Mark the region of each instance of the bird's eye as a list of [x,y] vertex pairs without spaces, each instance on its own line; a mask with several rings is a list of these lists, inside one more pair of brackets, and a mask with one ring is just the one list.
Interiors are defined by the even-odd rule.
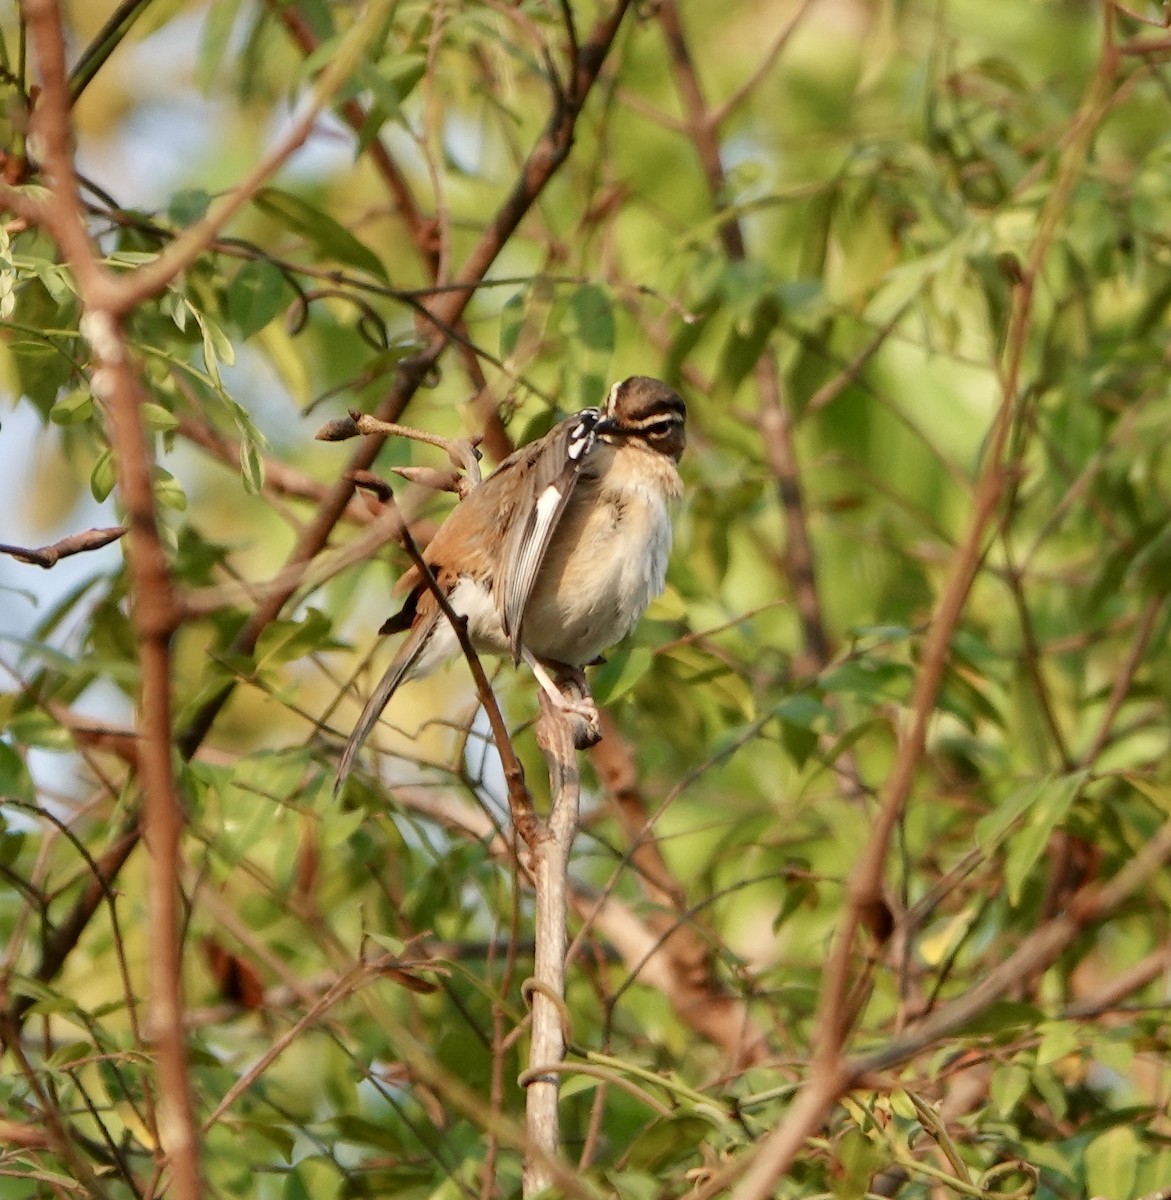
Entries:
[[655,438],[669,437],[676,427],[677,422],[670,418],[664,418],[653,422],[647,425],[644,430],[644,436]]

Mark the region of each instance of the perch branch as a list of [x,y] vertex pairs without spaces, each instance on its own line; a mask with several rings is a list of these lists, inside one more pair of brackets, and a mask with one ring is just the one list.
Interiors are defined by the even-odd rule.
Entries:
[[542,690],[537,738],[549,766],[551,801],[550,814],[529,846],[529,868],[536,890],[534,979],[525,990],[532,1006],[529,1067],[524,1077],[526,1091],[526,1127],[530,1145],[544,1152],[543,1156],[526,1155],[523,1183],[524,1198],[534,1197],[554,1183],[545,1156],[556,1155],[560,1143],[558,1106],[559,1078],[557,1071],[565,1056],[564,1008],[568,896],[568,864],[579,815],[580,776],[572,727]]

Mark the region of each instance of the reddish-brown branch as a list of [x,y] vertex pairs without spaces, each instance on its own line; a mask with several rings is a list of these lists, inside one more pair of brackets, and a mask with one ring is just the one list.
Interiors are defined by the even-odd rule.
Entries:
[[[138,775],[143,793],[143,833],[151,853],[148,886],[150,973],[150,1032],[157,1048],[160,1148],[168,1161],[179,1200],[199,1200],[201,1185],[193,1106],[188,1078],[184,1030],[178,898],[180,842],[184,821],[171,761],[170,642],[179,621],[179,608],[156,521],[150,446],[141,414],[146,397],[117,316],[108,306],[110,281],[89,238],[72,159],[63,28],[55,0],[26,0],[25,13],[43,88],[34,117],[50,188],[37,217],[60,247],[77,281],[83,311],[80,328],[94,355],[90,382],[103,410],[115,462],[119,496],[128,518],[127,556],[130,577],[131,617],[137,637],[140,669]],[[115,871],[134,843],[129,836],[120,839],[113,865]],[[104,880],[91,883],[89,892],[108,886]],[[41,971],[53,960],[47,949]],[[62,958],[69,945],[58,941]]]
[[[368,139],[365,152],[391,196],[431,282],[439,281],[443,232],[436,218],[425,215],[418,203],[406,177],[380,137]],[[307,23],[291,5],[269,2],[301,51],[308,57],[317,49],[318,43]],[[493,458],[501,462],[513,448],[496,405],[488,405],[482,413],[486,446]],[[467,330],[462,321],[457,321],[454,328],[461,337],[459,350],[477,397],[487,394],[487,383],[477,353],[466,339]],[[351,97],[340,106],[341,116],[357,135],[366,129],[368,115],[359,101]]]
[[[849,878],[847,898],[824,974],[818,1007],[813,1073],[787,1118],[757,1147],[749,1173],[735,1192],[735,1200],[763,1200],[843,1090],[867,1072],[897,1063],[955,1029],[996,999],[1031,969],[1044,969],[1088,921],[1113,910],[1108,900],[1127,886],[1137,858],[1098,894],[1083,889],[1064,913],[1038,931],[1010,958],[1012,973],[1004,963],[962,998],[915,1026],[915,1036],[890,1057],[873,1055],[847,1068],[843,1053],[853,1012],[850,998],[853,986],[852,960],[856,931],[880,900],[890,839],[904,809],[926,745],[927,726],[935,708],[951,644],[995,518],[1007,473],[1005,456],[1020,404],[1022,366],[1031,326],[1033,291],[1092,135],[1107,106],[1109,87],[1118,62],[1109,23],[1097,70],[1065,144],[1055,186],[1047,198],[1032,247],[1015,294],[1006,337],[1000,403],[989,432],[965,534],[952,557],[947,577],[929,626],[913,688],[910,714],[868,843]],[[1171,829],[1163,830],[1169,845],[1157,853],[1171,852]],[[837,1082],[838,1092],[826,1085],[826,1079]]]
[[637,951],[623,956],[637,964],[642,981],[654,980],[668,994],[682,1021],[723,1049],[732,1064],[742,1068],[760,1060],[766,1049],[766,1039],[741,999],[729,993],[716,976],[711,944],[693,917],[688,917],[684,891],[673,875],[649,826],[650,819],[640,787],[634,752],[609,715],[601,711],[602,739],[589,753],[599,780],[611,797],[630,844],[629,855],[641,887],[656,908],[645,918],[656,936]]
[[[5,188],[5,196],[20,212],[42,221],[73,268],[87,313],[86,333],[98,364],[93,387],[109,411],[111,440],[118,458],[120,491],[130,518],[129,551],[143,679],[141,774],[144,790],[143,824],[152,853],[152,928],[159,941],[152,968],[165,1143],[180,1200],[194,1200],[199,1191],[198,1163],[183,1051],[176,912],[176,859],[182,819],[170,766],[169,644],[179,613],[155,526],[146,441],[139,417],[140,388],[115,316],[165,287],[213,238],[233,209],[223,205],[176,242],[154,264],[113,280],[101,267],[86,234],[70,155],[59,20],[53,0],[29,0],[30,29],[40,20],[45,89],[38,115],[46,151],[45,163],[54,185],[44,206],[34,209],[24,195]],[[433,308],[438,330],[422,353],[404,362],[376,414],[391,421],[400,415],[449,342],[444,329],[454,327],[485,273],[571,150],[575,124],[630,2],[620,0],[582,46],[570,86],[530,154],[516,183],[457,275],[458,288],[438,295]],[[354,485],[344,477],[328,489],[294,549],[289,566],[307,564],[321,551],[350,502]],[[95,885],[79,900],[43,956],[37,975],[47,980],[57,973],[96,909],[102,890]],[[236,652],[251,653],[263,629],[281,612],[295,584],[266,596],[233,643]],[[229,686],[203,706],[177,740],[182,754],[189,758],[200,745],[233,689]],[[280,146],[234,194],[230,204],[238,207],[309,129],[306,113]],[[108,886],[137,842],[137,820],[131,819],[104,865],[103,882]],[[347,473],[370,468],[383,440],[373,436],[356,449]],[[26,1010],[17,1003],[10,1012],[15,1028]]]

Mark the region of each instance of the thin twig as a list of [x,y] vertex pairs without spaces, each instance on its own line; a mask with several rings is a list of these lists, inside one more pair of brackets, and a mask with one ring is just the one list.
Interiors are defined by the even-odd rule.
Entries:
[[[785,397],[776,358],[766,351],[757,360],[755,375],[760,403],[759,429],[769,468],[774,477],[785,526],[788,573],[804,637],[797,670],[803,674],[817,673],[830,661],[832,651],[823,618],[814,557],[795,446],[792,416]],[[656,11],[672,58],[676,84],[687,118],[689,135],[698,155],[715,211],[719,214],[718,234],[726,256],[734,262],[747,259],[747,244],[737,215],[728,209],[727,178],[720,155],[718,136],[719,121],[706,103],[675,0],[662,0]],[[789,28],[789,34],[808,9],[803,5]],[[788,41],[788,32],[774,46],[777,54]]]
[[34,549],[0,544],[0,552],[27,563],[49,569],[63,558],[101,548],[122,537],[128,531],[124,526],[88,530],[70,535],[50,545]]
[[401,517],[391,495],[387,504],[398,517],[402,543],[428,589],[455,633],[472,674],[478,697],[491,726],[507,787],[508,799],[515,832],[526,843],[530,842],[537,819],[531,797],[525,784],[523,768],[512,744],[511,737],[492,688],[468,633],[466,619],[456,614]]

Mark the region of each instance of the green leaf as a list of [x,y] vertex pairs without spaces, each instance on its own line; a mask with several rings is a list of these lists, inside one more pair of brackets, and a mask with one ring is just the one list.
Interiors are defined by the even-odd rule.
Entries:
[[803,768],[817,747],[819,739],[817,733],[806,725],[799,725],[783,718],[780,722],[781,742],[789,756],[798,768]]
[[332,641],[332,621],[319,610],[311,607],[300,620],[283,620],[271,622],[265,629],[257,642],[256,657],[258,668],[278,665],[298,660],[310,654],[337,644]]
[[261,452],[267,445],[267,441],[263,435],[256,427],[246,409],[225,392],[220,394],[227,406],[241,438],[241,467],[242,481],[248,494],[258,494],[263,486],[264,468]]
[[212,0],[205,12],[200,34],[195,73],[195,82],[202,92],[208,92],[214,83],[229,49],[232,32],[238,16],[242,0]]
[[116,477],[113,457],[111,451],[107,450],[100,455],[91,472],[90,479],[91,492],[97,502],[102,502],[109,496],[115,485]]
[[426,73],[427,59],[424,53],[412,51],[406,53],[389,55],[381,59],[376,66],[367,61],[361,63],[356,73],[358,82],[372,93],[376,102],[369,107],[366,118],[359,132],[357,149],[360,154],[377,136],[385,122],[397,115],[402,105]]
[[616,651],[594,675],[590,689],[599,703],[609,704],[620,698],[633,688],[652,666],[654,655],[649,648],[637,646]]
[[178,226],[185,227],[193,224],[204,217],[213,199],[208,191],[198,188],[180,190],[172,195],[168,207],[168,217]]
[[281,312],[285,305],[287,286],[283,273],[271,263],[261,260],[251,260],[243,265],[229,284],[227,294],[227,307],[243,338],[247,339],[262,329]]
[[338,1140],[351,1143],[360,1146],[375,1147],[399,1158],[406,1157],[409,1153],[409,1147],[395,1130],[384,1124],[372,1122],[358,1115],[344,1114],[335,1118],[334,1123]]
[[566,340],[566,355],[563,367],[563,375],[568,385],[566,391],[572,394],[572,385],[576,385],[578,404],[599,404],[607,391],[616,336],[614,316],[608,292],[596,284],[586,284],[574,289],[560,324],[560,329]]
[[1086,1147],[1084,1157],[1087,1195],[1107,1197],[1111,1200],[1129,1200],[1136,1195],[1135,1184],[1139,1161],[1144,1153],[1143,1144],[1130,1126],[1120,1125],[1108,1130],[1092,1140]]
[[49,415],[52,423],[63,426],[79,424],[91,418],[93,414],[93,395],[88,389],[78,389],[68,393],[54,403]]
[[640,1134],[628,1151],[627,1159],[631,1167],[654,1173],[660,1172],[672,1163],[688,1160],[694,1156],[696,1148],[712,1130],[711,1123],[702,1117],[690,1114],[682,1114],[660,1120]]
[[615,323],[612,305],[607,290],[595,284],[585,284],[576,289],[570,299],[567,317],[562,327],[566,334],[575,338],[580,346],[592,351],[603,353],[607,356],[613,352],[615,344]]
[[1019,903],[1024,883],[1043,852],[1053,831],[1064,819],[1087,777],[1087,772],[1076,772],[1067,776],[1048,779],[1035,792],[1024,815],[1024,827],[1010,840],[1005,865],[1005,879],[1010,903],[1015,905]]
[[147,402],[141,406],[141,411],[144,421],[150,429],[162,432],[171,432],[178,427],[179,422],[173,413],[161,405],[153,402]]
[[515,349],[525,324],[526,306],[524,293],[515,293],[505,303],[499,316],[499,351],[501,358],[507,359]]
[[847,1129],[838,1142],[837,1152],[840,1169],[834,1176],[831,1185],[834,1200],[861,1200],[867,1194],[869,1181],[873,1174],[888,1162],[889,1155],[883,1146],[875,1142],[857,1127]]
[[235,351],[231,341],[217,322],[208,315],[192,306],[191,311],[201,331],[203,353],[207,371],[217,389],[222,387],[218,364],[233,365],[235,361]]
[[1049,1065],[1078,1051],[1082,1045],[1082,1039],[1076,1026],[1072,1022],[1053,1021],[1042,1023],[1038,1030],[1042,1037],[1036,1052],[1036,1063],[1040,1066]]
[[381,260],[333,217],[299,197],[276,188],[269,187],[259,191],[253,199],[257,207],[303,237],[316,250],[319,257],[336,261],[363,270],[385,281],[388,277]]
[[52,1068],[61,1068],[70,1066],[86,1058],[94,1053],[94,1047],[91,1043],[84,1041],[70,1041],[56,1048],[46,1061],[48,1066]]
[[1031,1080],[1031,1072],[1024,1066],[1017,1063],[1010,1063],[994,1071],[990,1085],[990,1096],[999,1115],[1005,1119],[1009,1118],[1028,1090]]
[[187,498],[184,490],[177,480],[168,471],[161,467],[155,466],[152,471],[153,490],[157,501],[161,506],[179,512],[187,511]]
[[29,802],[33,801],[34,789],[25,762],[7,742],[0,741],[0,796],[12,797]]

